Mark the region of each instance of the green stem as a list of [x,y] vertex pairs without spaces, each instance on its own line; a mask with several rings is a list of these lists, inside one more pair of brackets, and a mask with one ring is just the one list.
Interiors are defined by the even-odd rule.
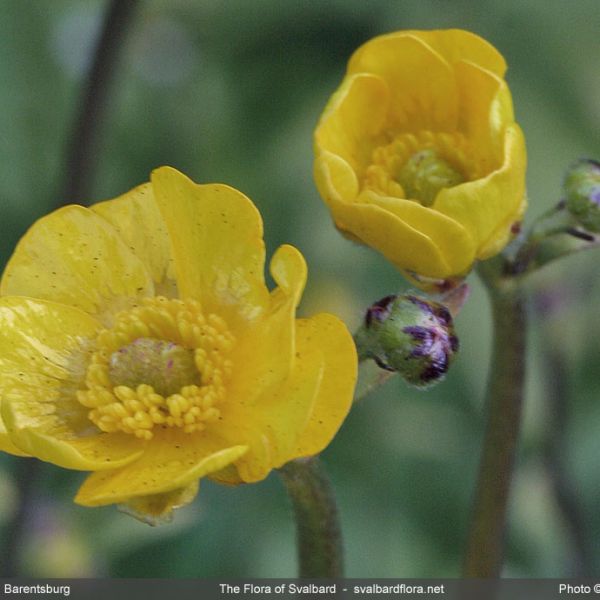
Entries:
[[291,461],[279,470],[281,476],[293,505],[297,527],[297,538],[299,562],[299,578],[334,578],[343,576],[343,556],[341,531],[333,488],[318,457],[311,457]]
[[565,202],[561,201],[554,207],[538,218],[532,225],[527,235],[521,240],[516,253],[510,263],[510,273],[516,276],[523,276],[536,271],[553,261],[573,253],[598,247],[600,243],[598,236],[581,228],[570,212],[565,209]]
[[468,578],[494,578],[499,576],[502,568],[506,514],[516,448],[520,428],[525,370],[526,315],[523,294],[517,280],[502,276],[503,261],[489,261],[481,265],[479,273],[487,288],[491,302],[494,328],[494,341],[487,395],[487,425],[464,567],[464,576]]
[[93,61],[82,94],[81,102],[67,150],[67,174],[62,199],[65,204],[74,202],[83,203],[88,202],[98,159],[101,129],[105,122],[105,117],[108,107],[117,64],[121,56],[127,33],[133,21],[139,0],[109,0],[101,33],[94,52]]
[[524,273],[529,269],[541,243],[545,240],[558,234],[565,233],[568,228],[572,226],[572,219],[565,209],[564,202],[562,201],[541,215],[535,220],[521,244],[515,257],[512,265],[512,269],[515,274],[520,274]]

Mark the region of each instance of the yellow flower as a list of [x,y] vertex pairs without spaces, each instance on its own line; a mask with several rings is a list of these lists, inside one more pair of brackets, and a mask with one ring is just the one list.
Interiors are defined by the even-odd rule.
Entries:
[[117,503],[150,520],[169,514],[174,507],[193,500],[202,476],[226,483],[256,482],[293,458],[319,453],[332,439],[350,408],[356,376],[356,355],[352,338],[341,321],[329,314],[319,314],[307,319],[295,319],[295,312],[307,278],[303,256],[292,246],[281,246],[271,259],[270,272],[278,287],[269,293],[264,281],[264,247],[260,215],[249,199],[236,190],[221,184],[197,185],[171,167],[156,170],[149,182],[116,199],[87,208],[68,205],[35,223],[19,244],[4,273],[0,290],[0,449],[16,454],[34,456],[65,468],[91,471],[74,500],[87,507]]
[[328,103],[315,133],[315,176],[318,188],[328,205],[338,228],[349,237],[377,249],[401,270],[427,277],[442,279],[466,274],[476,259],[486,259],[498,253],[510,239],[512,226],[521,219],[525,206],[525,146],[522,132],[514,120],[511,96],[503,77],[506,67],[504,59],[489,43],[469,32],[459,30],[395,32],[372,39],[357,50],[350,60],[345,78]]

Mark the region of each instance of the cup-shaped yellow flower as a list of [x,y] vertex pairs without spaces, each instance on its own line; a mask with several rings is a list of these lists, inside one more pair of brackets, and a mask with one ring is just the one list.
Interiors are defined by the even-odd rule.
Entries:
[[222,184],[198,185],[171,168],[156,169],[149,182],[118,198],[86,208],[69,205],[37,221],[19,243],[3,275],[0,292],[0,450],[33,456],[66,468],[91,471],[74,499],[86,507],[118,503],[148,519],[160,518],[195,497],[199,479],[205,476],[226,483],[256,482],[293,458],[317,454],[331,441],[351,406],[357,362],[353,339],[341,321],[328,313],[297,320],[294,315],[307,278],[304,257],[293,246],[280,246],[270,262],[270,272],[278,287],[270,292],[264,282],[265,252],[260,214],[250,200],[235,189]]
[[440,280],[466,274],[474,262],[496,255],[509,241],[513,225],[521,219],[525,206],[525,178],[526,156],[523,134],[514,119],[511,94],[503,78],[506,67],[503,57],[488,42],[462,29],[434,31],[403,31],[377,37],[364,44],[351,57],[343,83],[328,102],[315,133],[315,178],[319,190],[329,207],[337,227],[349,237],[376,249],[403,271]]

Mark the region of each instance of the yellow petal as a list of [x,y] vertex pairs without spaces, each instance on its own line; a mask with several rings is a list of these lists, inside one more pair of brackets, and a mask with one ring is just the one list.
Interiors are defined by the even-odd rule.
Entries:
[[210,474],[208,477],[212,480],[225,485],[238,485],[244,482],[240,477],[236,467],[233,463],[220,470]]
[[306,283],[307,275],[307,268],[306,263],[301,253],[295,247],[285,244],[278,248],[273,257],[270,264],[270,273],[278,286],[271,295],[271,303],[276,305],[283,301],[290,304],[290,308],[295,309],[298,305]]
[[268,292],[264,283],[264,243],[262,239],[262,223],[259,212],[249,199],[237,190],[222,184],[198,185],[174,169],[164,166],[152,173],[152,183],[156,200],[169,232],[176,267],[178,288],[181,296],[200,299],[206,311],[229,315],[229,322],[238,319],[244,321],[254,319],[265,310],[268,302]]
[[323,359],[323,371],[318,390],[307,425],[301,433],[293,454],[288,456],[288,460],[298,457],[317,454],[327,446],[336,434],[352,405],[357,373],[357,358],[355,345],[352,337],[342,322],[334,316],[323,313],[307,319],[297,320],[297,342],[298,352],[305,358],[310,354],[319,352]]
[[453,131],[456,127],[458,112],[458,92],[453,71],[449,63],[434,49],[415,36],[403,33],[376,37],[359,48],[350,59],[348,67],[348,74],[369,73],[380,76],[388,85],[390,92],[390,114],[387,121],[393,128],[400,128],[404,131],[435,130]]
[[[245,481],[263,479],[279,460],[282,430],[289,437],[289,429],[299,431],[301,426],[291,427],[282,425],[275,427],[274,423],[281,423],[287,419],[306,419],[312,397],[304,400],[300,410],[305,412],[299,416],[292,412],[297,403],[284,415],[278,416],[280,409],[286,411],[287,404],[270,408],[274,398],[285,399],[286,392],[282,392],[282,386],[287,389],[297,353],[295,341],[295,312],[305,284],[307,272],[305,262],[299,251],[292,246],[284,245],[279,248],[273,257],[270,267],[271,273],[278,286],[271,294],[269,310],[248,329],[238,343],[233,355],[234,371],[228,390],[228,398],[222,409],[222,420],[211,427],[233,444],[238,443],[249,445],[250,450],[238,466]],[[313,370],[303,376],[313,382],[321,367],[318,363]],[[284,440],[286,444],[293,442],[293,438]]]
[[244,398],[230,398],[221,410],[221,420],[211,425],[211,432],[215,432],[232,443],[243,443],[249,447],[248,452],[236,462],[238,473],[242,481],[249,482],[259,481],[265,478],[273,468],[277,468],[289,460],[295,449],[300,434],[306,429],[320,385],[324,367],[322,354],[317,348],[312,352],[304,354],[304,349],[297,348],[295,365],[290,377],[277,388],[263,394],[253,406],[248,406]]
[[[278,389],[269,394],[264,395],[251,411],[238,405],[229,406],[218,426],[222,436],[238,435],[239,427],[250,424],[263,435],[248,438],[249,450],[236,464],[240,479],[247,482],[262,480],[272,470],[297,457],[320,452],[331,440],[341,425],[351,406],[357,372],[357,359],[355,346],[352,337],[342,322],[332,315],[320,314],[310,318],[296,321],[296,359],[294,369],[289,379]],[[269,452],[264,451],[265,444],[269,447]]]
[[87,506],[98,506],[107,504],[129,502],[134,498],[166,493],[186,486],[206,475],[220,470],[243,455],[248,448],[241,446],[227,446],[223,441],[208,431],[188,434],[176,429],[169,429],[159,433],[151,440],[141,458],[125,467],[114,470],[94,473],[87,478],[79,490],[75,499],[77,503]]
[[506,129],[504,149],[504,160],[500,169],[481,179],[442,190],[438,195],[434,204],[434,209],[461,223],[471,233],[477,244],[477,258],[482,259],[490,257],[502,249],[509,237],[511,225],[520,219],[524,208],[526,156],[524,138],[518,125],[514,124]]
[[26,457],[31,456],[24,452],[16,446],[14,444],[11,440],[2,421],[0,420],[0,451],[4,452],[18,456]]
[[176,295],[174,264],[171,254],[170,243],[166,227],[154,198],[152,187],[150,182],[137,187],[118,198],[93,205],[91,209],[109,222],[115,229],[128,247],[143,263],[151,275],[155,285],[157,295],[172,297]]
[[[372,247],[380,252],[402,270],[411,270],[433,277],[445,277],[462,272],[470,266],[474,256],[473,242],[470,235],[460,224],[411,201],[384,197],[368,192],[361,194],[358,202],[353,202],[359,187],[348,165],[343,160],[328,152],[323,152],[315,161],[315,177],[320,192],[328,203],[336,225],[347,237]],[[441,248],[449,251],[448,256],[442,254]],[[384,210],[375,210],[375,205]]]
[[75,400],[75,391],[81,384],[85,372],[91,339],[95,337],[99,324],[94,318],[75,308],[46,301],[15,297],[2,297],[0,302],[0,392],[2,419],[12,442],[22,451],[46,461],[68,468],[87,470],[109,468],[135,459],[140,454],[140,442],[132,436],[99,433],[87,418],[87,410]]
[[154,290],[151,278],[143,264],[126,246],[111,225],[93,212],[80,206],[66,206],[37,221],[20,241],[5,270],[0,288],[0,295],[27,296],[50,300],[79,308],[91,314],[102,315],[114,311],[125,298],[152,295]]
[[474,64],[462,61],[455,66],[461,97],[461,114],[459,126],[469,140],[474,151],[480,177],[500,167],[503,159],[504,147],[504,138],[506,127],[514,122],[514,115],[511,94],[505,82],[492,72],[485,70]]
[[[64,468],[85,471],[103,471],[121,467],[137,460],[143,453],[142,443],[135,436],[117,433],[94,432],[90,437],[74,438],[66,429],[57,427],[52,428],[45,424],[38,428],[27,428],[11,431],[11,437],[32,456]],[[47,429],[49,433],[44,433],[42,429]]]
[[306,263],[300,252],[292,246],[284,245],[275,252],[270,265],[270,271],[278,286],[271,294],[269,301],[270,305],[265,313],[248,327],[237,341],[231,357],[235,369],[228,385],[228,393],[235,398],[241,398],[244,405],[250,407],[267,391],[278,386],[288,377],[293,365],[295,346],[295,312],[306,281],[307,273]]
[[488,239],[481,247],[478,252],[478,260],[485,260],[498,254],[511,240],[515,235],[513,228],[515,225],[518,231],[518,227],[521,223],[526,210],[528,201],[526,192],[523,188],[523,193],[521,200],[515,208],[514,212],[508,215],[507,219],[503,222],[499,223]]
[[119,505],[119,510],[136,518],[141,521],[150,525],[156,525],[171,521],[173,510],[191,503],[197,495],[200,481],[196,480],[183,487],[171,491],[153,495],[136,497],[123,504]]
[[355,199],[359,191],[359,186],[357,176],[348,163],[338,156],[326,151],[322,151],[317,154],[314,166],[314,175],[316,184],[319,192],[325,201],[330,205],[341,202],[349,202]]
[[370,74],[361,73],[347,78],[331,98],[322,116],[315,133],[315,145],[318,151],[322,150],[330,152],[346,161],[356,173],[360,174],[364,168],[370,164],[373,148],[378,145],[378,137],[385,122],[389,104],[389,93],[387,85],[381,78]]
[[[365,192],[361,197],[367,201],[387,210],[399,218],[407,225],[422,233],[432,240],[443,256],[448,266],[449,271],[454,275],[467,271],[475,258],[475,247],[473,238],[463,225],[443,214],[414,201],[391,197],[384,197],[371,192]],[[419,273],[426,274],[420,270]]]
[[[12,442],[0,415],[0,451],[19,456],[31,456],[24,452],[16,446]],[[2,375],[0,375],[0,414],[1,416],[2,393],[1,394],[2,384]]]
[[407,31],[393,34],[389,36],[402,35],[410,35],[420,39],[440,54],[450,63],[455,63],[465,60],[470,61],[502,77],[506,70],[506,64],[504,59],[497,49],[484,39],[468,31],[456,29],[446,30],[416,31]]
[[332,208],[332,214],[337,227],[343,232],[347,232],[366,245],[371,247],[380,252],[398,268],[414,271],[426,276],[444,278],[453,274],[450,266],[432,239],[420,231],[412,227],[387,210],[373,204],[361,203],[340,204]]

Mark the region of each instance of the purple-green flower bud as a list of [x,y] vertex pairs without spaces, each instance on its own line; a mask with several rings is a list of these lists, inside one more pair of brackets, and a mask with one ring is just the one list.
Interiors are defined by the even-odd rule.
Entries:
[[564,189],[566,197],[566,205],[568,210],[587,231],[594,233],[600,233],[600,162],[589,159],[581,159],[572,165],[567,172],[564,183]]
[[400,373],[407,382],[418,387],[425,387],[441,381],[447,372],[459,346],[459,342],[454,330],[452,318],[447,308],[442,304],[413,295],[408,294],[397,296],[393,295],[385,297],[374,304],[367,310],[363,324],[355,335],[355,340],[361,360],[371,358],[382,368]]

